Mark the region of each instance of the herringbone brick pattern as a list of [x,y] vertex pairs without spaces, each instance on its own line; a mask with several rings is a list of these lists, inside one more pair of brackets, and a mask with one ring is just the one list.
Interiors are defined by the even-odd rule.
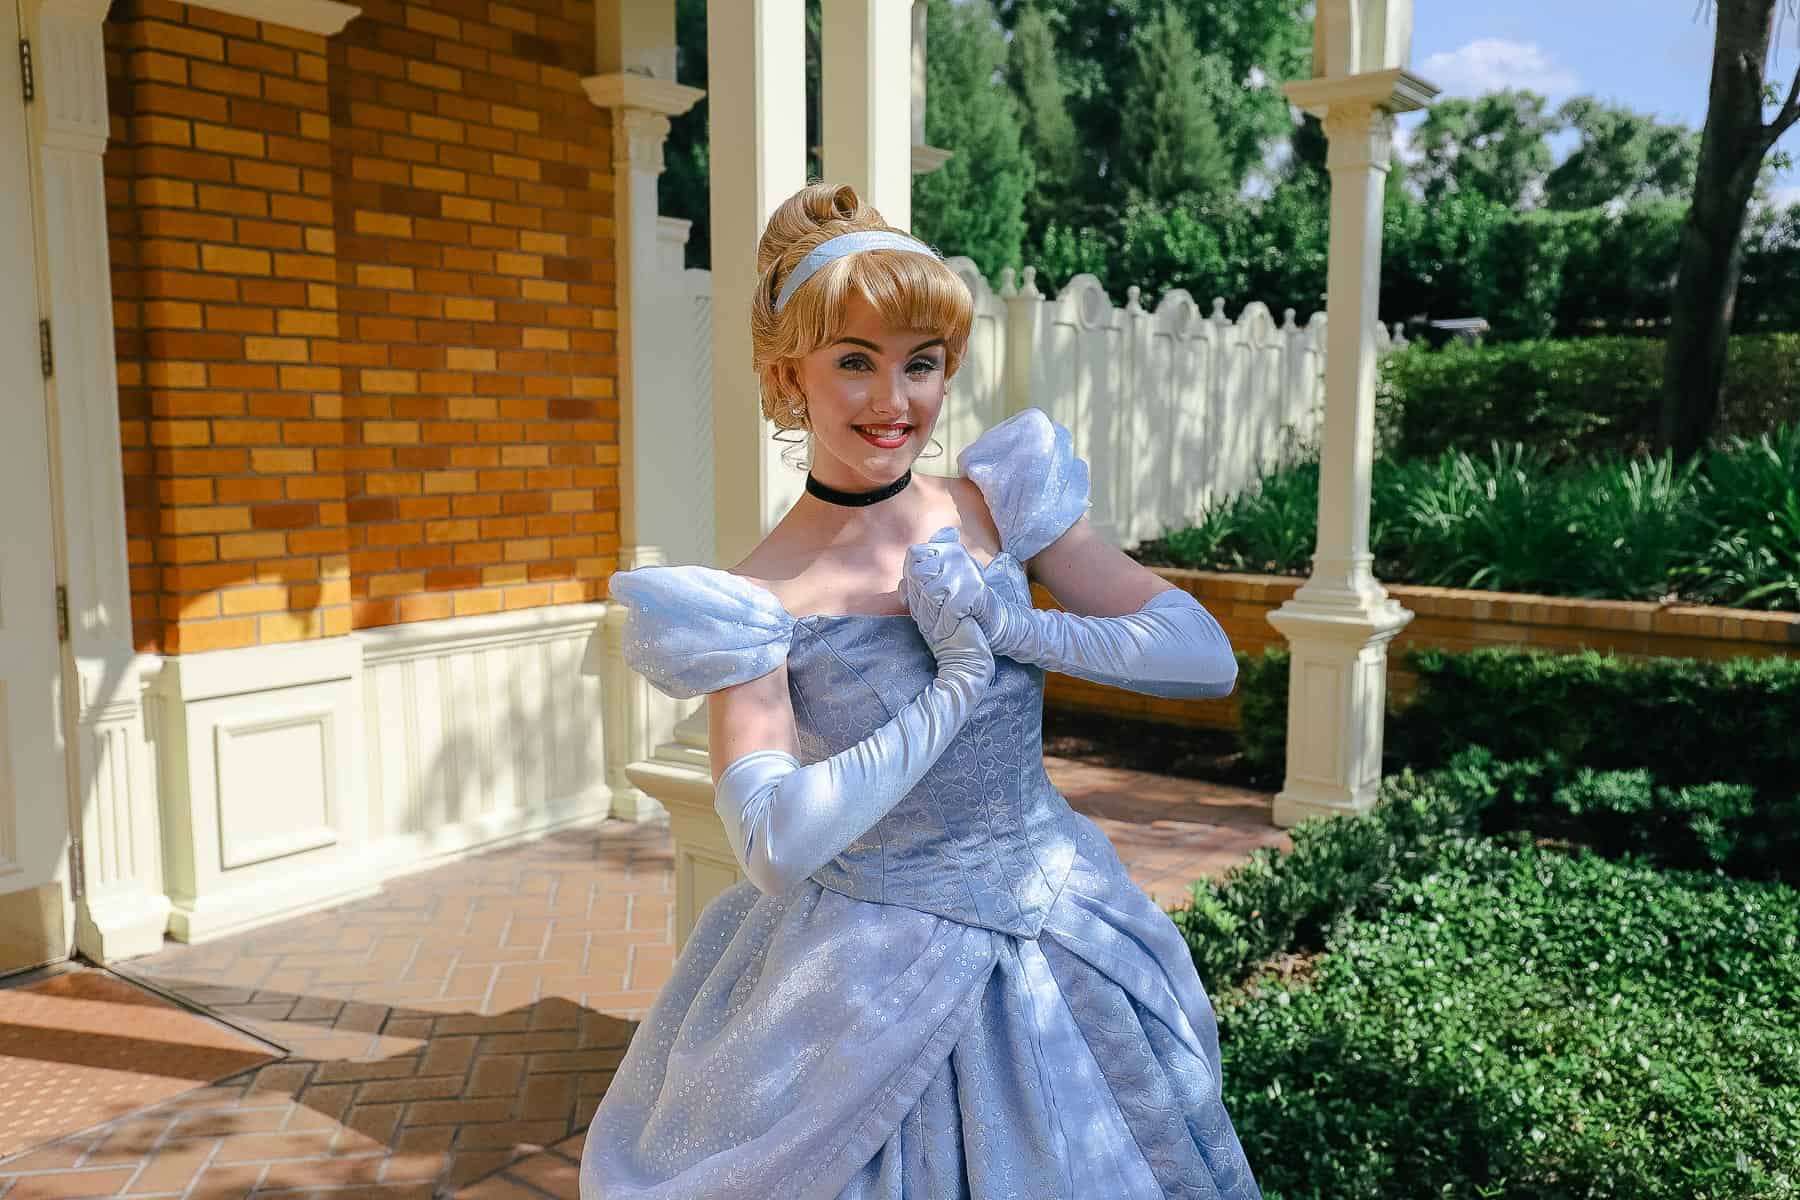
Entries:
[[[573,1200],[584,1131],[639,1018],[666,979],[673,959],[671,853],[667,824],[604,823],[548,836],[392,881],[376,897],[198,946],[175,945],[126,969],[290,1050],[289,1057],[0,1163],[0,1200],[117,1196],[234,1200],[241,1197],[419,1198],[455,1196],[471,1200]],[[1112,836],[1133,876],[1165,905],[1180,901],[1170,882],[1224,869],[1258,844],[1284,844],[1285,836],[1268,825],[1268,796],[1053,760],[1052,778]]]

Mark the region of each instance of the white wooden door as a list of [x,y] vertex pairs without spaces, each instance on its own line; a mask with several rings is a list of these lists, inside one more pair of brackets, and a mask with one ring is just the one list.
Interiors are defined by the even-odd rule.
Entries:
[[64,745],[58,713],[60,657],[55,600],[56,574],[45,388],[40,363],[34,227],[30,205],[29,162],[18,45],[20,25],[15,0],[0,0],[0,972],[65,958],[71,951],[73,926],[69,887],[69,793],[66,782]]

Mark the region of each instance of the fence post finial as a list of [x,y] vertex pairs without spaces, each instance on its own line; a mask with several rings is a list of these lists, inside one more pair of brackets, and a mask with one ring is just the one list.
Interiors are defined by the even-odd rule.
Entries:
[[1011,266],[1006,266],[1001,273],[1001,285],[998,294],[1003,298],[1009,298],[1016,294],[1015,275],[1015,269]]
[[1032,266],[1026,266],[1023,271],[1023,280],[1018,294],[1030,298],[1041,298],[1041,294],[1036,285],[1036,268]]

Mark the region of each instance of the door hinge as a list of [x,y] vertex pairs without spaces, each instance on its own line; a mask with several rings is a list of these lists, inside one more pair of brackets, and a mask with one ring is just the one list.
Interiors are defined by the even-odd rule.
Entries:
[[58,585],[56,589],[56,611],[59,643],[68,641],[70,636],[69,604],[68,591],[66,585]]
[[43,376],[47,379],[53,377],[54,371],[54,364],[52,334],[50,321],[46,318],[39,322],[41,368]]
[[22,93],[24,102],[29,103],[35,101],[35,81],[31,45],[29,39],[21,38],[19,42]]
[[70,842],[71,900],[82,900],[85,890],[85,867],[82,843],[79,835],[72,832]]

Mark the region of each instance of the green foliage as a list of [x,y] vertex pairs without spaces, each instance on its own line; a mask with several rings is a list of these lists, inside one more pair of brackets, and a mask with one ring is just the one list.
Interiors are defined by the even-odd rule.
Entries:
[[1035,167],[1035,185],[1026,197],[1025,214],[1029,228],[1043,230],[1071,206],[1080,169],[1080,154],[1075,126],[1069,110],[1068,87],[1057,59],[1053,33],[1041,11],[1029,5],[1019,13],[1008,48],[1008,80],[1018,101],[1022,146]]
[[1261,784],[1278,787],[1285,770],[1289,694],[1290,654],[1284,647],[1269,647],[1260,657],[1237,653],[1238,681],[1235,693],[1238,699],[1240,723],[1238,737],[1245,763],[1250,766]]
[[1700,132],[1682,124],[1672,124],[1586,95],[1567,100],[1557,112],[1557,125],[1571,127],[1579,134],[1579,143],[1545,180],[1545,203],[1556,210],[1600,209],[1622,201],[1628,203],[1650,197],[1687,198],[1691,193],[1698,165]]
[[[1334,927],[1324,954],[1288,979],[1268,978],[1220,998],[1226,1103],[1265,1193],[1288,1200],[1474,1196],[1543,1200],[1628,1196],[1652,1200],[1800,1197],[1800,910],[1794,890],[1462,838],[1420,839],[1410,859],[1393,843],[1370,848],[1366,821],[1340,821],[1321,836],[1346,842],[1344,892],[1375,876],[1368,899]],[[1253,877],[1229,882],[1211,906],[1235,911],[1239,886],[1261,900],[1309,902],[1317,889],[1298,881],[1288,890]],[[1380,873],[1361,868],[1357,850],[1398,868]],[[1299,860],[1274,868],[1302,874],[1332,856]],[[1209,955],[1205,934],[1196,939],[1197,958]]]
[[1191,948],[1200,977],[1213,989],[1238,984],[1278,953],[1307,954],[1323,950],[1333,930],[1378,911],[1399,880],[1423,873],[1444,844],[1478,832],[1478,807],[1469,795],[1445,786],[1441,779],[1407,772],[1383,784],[1382,800],[1365,819],[1336,822],[1322,819],[1304,822],[1292,831],[1292,849],[1285,853],[1262,848],[1220,880],[1202,879],[1190,887],[1190,904],[1169,913]]
[[1521,209],[1533,200],[1551,166],[1552,158],[1547,139],[1563,122],[1545,112],[1545,97],[1531,91],[1510,89],[1486,93],[1469,99],[1451,98],[1436,101],[1414,133],[1413,144],[1422,161],[1413,173],[1428,204],[1434,205],[1452,195],[1475,196],[1507,209]]
[[1220,59],[1201,56],[1188,23],[1174,3],[1167,3],[1135,32],[1132,45],[1132,67],[1123,101],[1134,120],[1123,130],[1124,157],[1119,161],[1119,178],[1143,198],[1155,202],[1202,202],[1224,196],[1237,181],[1221,141],[1215,114],[1225,91],[1227,65]]
[[[1498,345],[1450,344],[1436,351],[1420,346],[1387,356],[1382,362],[1378,418],[1386,453],[1405,458],[1433,455],[1448,447],[1479,453],[1494,441],[1521,441],[1544,450],[1555,464],[1604,453],[1646,454],[1654,440],[1655,404],[1663,376],[1664,342],[1646,338],[1590,338],[1564,341],[1532,341]],[[1800,335],[1758,335],[1733,338],[1723,397],[1720,435],[1754,436],[1783,424],[1800,422]]]
[[[1800,611],[1800,423],[1752,442],[1735,440],[1680,468],[1664,459],[1609,457],[1553,470],[1549,454],[1535,445],[1492,443],[1484,456],[1449,448],[1430,458],[1378,458],[1372,477],[1370,546],[1381,578],[1417,585],[1631,600],[1678,599],[1729,606]],[[1142,543],[1135,553],[1149,563],[1235,572],[1297,574],[1304,572],[1316,541],[1318,462],[1312,457],[1264,472],[1250,489],[1213,504],[1188,526]]]
[[913,228],[919,236],[949,253],[968,255],[989,278],[997,278],[1001,268],[1018,262],[1024,235],[1024,201],[1035,173],[1021,145],[1016,101],[1001,79],[1007,53],[1005,39],[987,0],[930,0],[927,12],[929,42],[926,127],[927,143],[955,153],[939,170],[913,178]]
[[1553,765],[1534,786],[1540,799],[1580,768],[1606,772],[1644,770],[1660,784],[1675,790],[1723,783],[1748,787],[1768,806],[1786,801],[1800,784],[1800,674],[1800,660],[1740,658],[1719,661],[1682,658],[1623,659],[1590,651],[1562,654],[1494,648],[1461,653],[1418,649],[1406,657],[1419,682],[1410,704],[1388,717],[1384,746],[1390,764],[1426,769],[1447,765],[1472,746],[1480,746],[1499,761],[1541,761]]

